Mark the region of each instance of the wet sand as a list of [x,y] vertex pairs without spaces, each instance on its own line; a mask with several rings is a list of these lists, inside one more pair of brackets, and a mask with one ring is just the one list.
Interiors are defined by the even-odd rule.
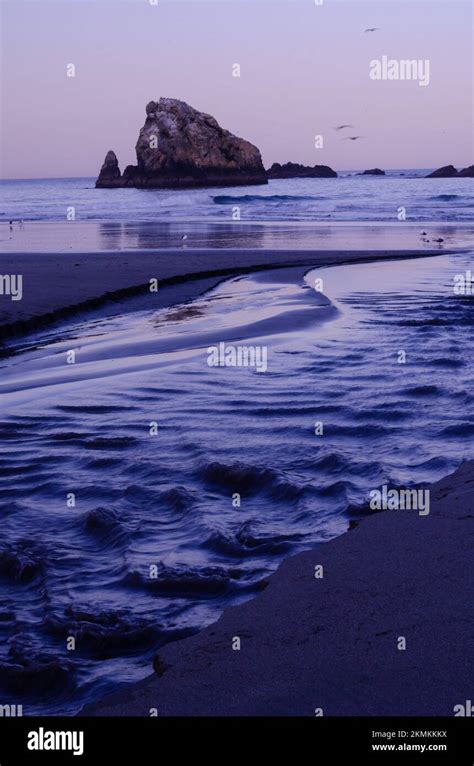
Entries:
[[142,250],[172,249],[223,250],[229,249],[298,250],[370,250],[390,250],[433,249],[435,240],[442,238],[447,248],[471,246],[474,235],[473,223],[440,220],[427,222],[411,221],[319,221],[305,220],[231,221],[202,218],[198,216],[191,220],[179,217],[165,220],[123,221],[108,220],[40,221],[13,222],[11,226],[7,222],[0,221],[0,252],[9,253],[32,252],[39,253],[96,253],[108,251],[133,253]]
[[[35,253],[13,253],[0,255],[0,275],[22,275],[22,299],[14,302],[9,295],[0,295],[0,339],[24,334],[85,311],[101,310],[101,315],[117,312],[116,304],[134,298],[134,303],[127,302],[126,310],[156,308],[189,299],[218,283],[222,278],[257,269],[299,265],[307,267],[437,255],[454,251],[445,247],[432,249],[346,250],[189,249],[121,251],[41,254]],[[158,280],[158,292],[150,292],[150,282],[154,279]]]
[[[474,460],[464,464],[454,473],[431,486],[431,514],[423,516],[416,511],[384,511],[367,517],[345,534],[312,550],[285,560],[261,594],[247,603],[226,609],[219,621],[189,638],[165,646],[154,659],[154,673],[137,684],[128,685],[98,703],[84,708],[82,714],[93,716],[334,716],[453,716],[456,708],[472,698],[472,654],[474,647],[474,575],[471,556],[474,537]],[[315,578],[315,567],[323,566],[323,578]],[[400,650],[400,639],[405,638],[406,648]]]

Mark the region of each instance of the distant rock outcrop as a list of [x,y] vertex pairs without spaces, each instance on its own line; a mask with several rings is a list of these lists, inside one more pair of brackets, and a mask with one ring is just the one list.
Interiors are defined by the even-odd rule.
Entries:
[[439,168],[432,173],[425,177],[427,178],[448,178],[455,177],[459,174],[456,169],[453,165],[450,165]]
[[301,164],[289,162],[283,165],[279,163],[274,163],[268,171],[268,179],[307,178],[337,178],[337,173],[329,167],[324,165],[306,166]]
[[458,177],[474,177],[474,165],[472,165],[458,172]]
[[385,171],[382,170],[378,168],[367,170],[366,169],[363,173],[359,173],[356,175],[368,176],[366,175],[375,176],[385,176]]
[[113,151],[108,152],[96,183],[96,188],[134,187],[147,188],[184,188],[210,186],[225,186],[263,184],[269,182],[257,147],[223,129],[212,116],[198,111],[184,102],[175,99],[161,98],[158,102],[150,101],[146,107],[146,121],[140,132],[136,146],[137,166],[128,166],[121,177],[116,156]]

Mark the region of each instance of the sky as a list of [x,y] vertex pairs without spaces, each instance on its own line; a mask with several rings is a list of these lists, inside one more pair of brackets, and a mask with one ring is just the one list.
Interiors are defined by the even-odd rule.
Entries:
[[[473,163],[473,71],[472,6],[470,0],[322,0],[238,0],[14,0],[2,0],[1,114],[1,174],[2,178],[96,177],[108,149],[116,151],[121,169],[135,162],[135,144],[145,117],[145,103],[163,96],[181,99],[216,118],[222,126],[260,147],[266,168],[276,161],[331,165],[334,169],[399,168],[435,168],[449,163],[461,168]],[[415,80],[375,80],[370,77],[371,60],[392,59],[430,60],[430,83],[424,87]],[[67,64],[75,64],[75,77],[67,77]],[[355,127],[337,132],[333,127],[347,123]],[[240,77],[233,77],[233,64],[240,64]],[[322,136],[322,147],[316,149],[315,136]],[[347,135],[363,136],[356,141],[344,140]]]

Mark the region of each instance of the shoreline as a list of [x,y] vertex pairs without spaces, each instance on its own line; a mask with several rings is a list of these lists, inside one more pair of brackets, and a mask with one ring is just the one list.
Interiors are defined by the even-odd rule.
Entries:
[[220,252],[231,249],[286,251],[331,250],[424,250],[434,248],[438,238],[442,238],[445,248],[470,248],[474,235],[474,226],[471,222],[435,220],[425,221],[354,221],[293,219],[246,219],[234,221],[230,218],[213,218],[206,214],[199,220],[185,216],[163,219],[123,220],[31,221],[0,222],[0,252],[6,255],[34,253],[40,256],[51,254],[117,253],[134,254],[144,251],[173,250],[184,252],[192,250],[210,250]]
[[[7,300],[8,296],[3,296],[0,308],[0,341],[24,336],[61,321],[104,307],[112,307],[127,300],[126,310],[155,309],[192,299],[225,278],[259,270],[296,266],[317,267],[445,255],[464,251],[458,248],[379,250],[322,250],[228,249],[218,250],[181,248],[127,252],[73,253],[68,252],[53,254],[17,253],[0,255],[0,270],[2,274],[22,274],[23,293],[21,301]],[[149,292],[150,279],[158,279],[158,292]]]
[[[474,630],[474,610],[471,538],[474,533],[474,460],[463,463],[456,471],[430,486],[432,511],[424,517],[416,511],[386,511],[374,513],[350,526],[347,532],[315,548],[287,558],[263,585],[264,590],[250,601],[225,609],[218,621],[187,638],[165,645],[154,658],[154,673],[137,683],[128,684],[99,701],[84,707],[78,716],[454,716],[454,709],[472,697],[470,667]],[[315,578],[315,567],[323,566],[323,577]],[[405,650],[398,649],[401,636],[407,641]],[[240,638],[240,650],[234,650],[236,638]]]

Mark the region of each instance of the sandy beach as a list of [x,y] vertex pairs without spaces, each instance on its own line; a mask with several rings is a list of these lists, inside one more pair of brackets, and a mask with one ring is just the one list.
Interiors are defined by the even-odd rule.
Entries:
[[[167,645],[155,656],[154,673],[138,684],[128,685],[97,704],[84,707],[85,716],[452,716],[472,697],[471,660],[474,643],[474,578],[471,565],[474,528],[474,464],[473,460],[430,487],[431,513],[423,517],[415,511],[384,511],[364,519],[345,534],[312,550],[287,559],[269,579],[264,591],[250,602],[226,609],[219,621],[190,638]],[[405,650],[399,650],[400,638],[405,638]],[[237,637],[241,648],[235,649]]]

